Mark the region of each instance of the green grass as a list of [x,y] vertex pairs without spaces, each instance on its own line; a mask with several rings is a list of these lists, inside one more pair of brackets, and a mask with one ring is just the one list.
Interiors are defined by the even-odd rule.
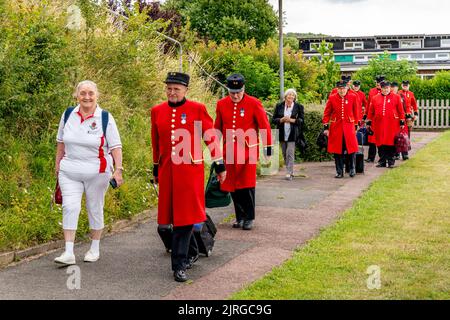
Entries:
[[[230,299],[450,299],[450,131],[447,131],[437,140],[428,145],[402,166],[386,173],[370,186],[369,190],[348,209],[336,224],[327,228],[315,239],[296,251],[291,259],[245,289],[233,295]],[[379,266],[381,273],[381,287],[377,289],[368,289],[367,282],[369,275],[366,270],[373,265]]]

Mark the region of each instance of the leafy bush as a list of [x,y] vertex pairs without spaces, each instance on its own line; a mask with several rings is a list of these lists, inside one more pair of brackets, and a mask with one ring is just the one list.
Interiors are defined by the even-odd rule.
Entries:
[[[57,127],[61,116],[66,107],[75,103],[72,93],[77,82],[89,78],[98,84],[100,92],[99,104],[113,115],[116,120],[122,140],[125,184],[121,188],[107,192],[105,204],[105,221],[108,227],[113,221],[130,217],[156,204],[156,198],[149,183],[151,162],[150,129],[149,108],[163,100],[163,81],[168,71],[178,70],[178,61],[171,55],[162,55],[164,43],[153,31],[162,27],[158,22],[149,22],[146,13],[130,15],[126,24],[106,14],[104,10],[87,0],[79,0],[78,4],[82,10],[84,21],[81,25],[81,30],[67,30],[66,25],[68,1],[11,1],[0,7],[0,123],[0,186],[0,251],[22,248],[62,237],[61,226],[57,223],[62,220],[60,207],[50,208],[51,198],[55,183],[54,166]],[[212,109],[212,102],[217,99],[208,90],[209,84],[196,74],[196,70],[192,68],[189,97],[204,103]],[[88,230],[87,214],[82,210],[77,237],[83,237]]]

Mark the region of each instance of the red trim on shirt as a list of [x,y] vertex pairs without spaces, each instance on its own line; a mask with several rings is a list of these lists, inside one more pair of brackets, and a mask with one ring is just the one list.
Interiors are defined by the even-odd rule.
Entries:
[[100,159],[100,166],[99,173],[104,173],[106,170],[107,163],[106,159],[104,155],[104,151],[103,148],[105,141],[105,139],[104,134],[101,138],[101,141],[99,149],[99,154],[98,158]]
[[90,118],[94,117],[94,114],[89,115],[85,118],[83,118],[83,116],[80,111],[77,111],[77,113],[80,117],[81,119],[81,123],[82,123],[86,120],[90,119]]

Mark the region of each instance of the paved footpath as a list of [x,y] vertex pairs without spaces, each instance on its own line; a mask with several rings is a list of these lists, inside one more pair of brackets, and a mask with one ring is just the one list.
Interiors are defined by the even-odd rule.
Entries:
[[[150,212],[150,217],[146,222],[103,239],[101,243],[101,259],[95,263],[83,263],[82,259],[89,246],[88,242],[75,245],[75,252],[81,277],[80,289],[69,290],[67,283],[74,271],[70,268],[57,267],[52,260],[63,251],[57,250],[35,259],[17,264],[0,270],[0,299],[225,299],[248,284],[260,278],[292,256],[293,250],[318,235],[321,229],[333,223],[369,186],[372,181],[389,169],[375,168],[374,164],[366,165],[364,175],[359,174],[354,178],[334,179],[334,162],[304,163],[295,166],[298,177],[291,181],[284,180],[284,170],[276,175],[259,179],[256,192],[257,204],[255,226],[252,231],[232,229],[231,222],[220,223],[233,212],[232,206],[207,211],[217,224],[218,231],[212,257],[202,257],[188,273],[192,280],[186,283],[176,283],[170,271],[170,256],[166,253],[156,232],[155,212]],[[411,155],[437,137],[439,133],[413,132]],[[402,161],[397,161],[395,165],[401,165]]]

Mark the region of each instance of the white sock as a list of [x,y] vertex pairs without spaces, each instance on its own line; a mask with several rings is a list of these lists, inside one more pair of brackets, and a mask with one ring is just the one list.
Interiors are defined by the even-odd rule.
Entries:
[[73,255],[74,254],[73,250],[74,246],[74,242],[65,242],[65,252],[71,255]]
[[92,240],[91,246],[90,249],[93,253],[97,253],[98,255],[99,251],[100,240]]

